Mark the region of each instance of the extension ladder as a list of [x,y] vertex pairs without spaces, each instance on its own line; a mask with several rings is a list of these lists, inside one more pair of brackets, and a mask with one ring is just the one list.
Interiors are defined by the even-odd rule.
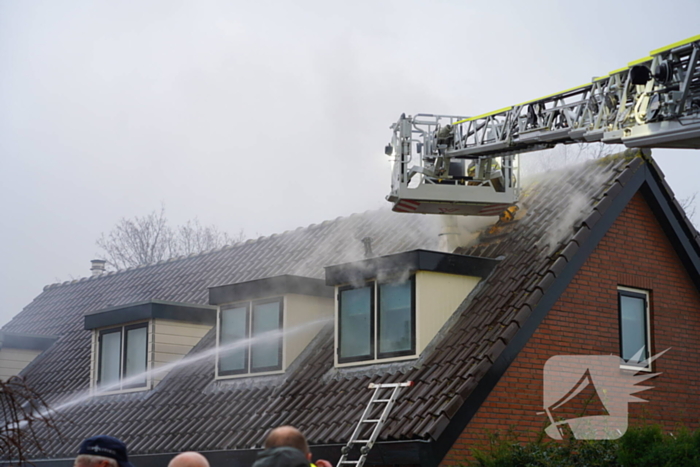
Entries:
[[[392,409],[402,388],[413,386],[413,381],[399,383],[369,384],[368,389],[374,389],[372,396],[348,442],[341,450],[342,455],[336,467],[362,467]],[[352,447],[358,447],[360,455],[358,459],[350,459]],[[382,393],[389,393],[388,397]],[[376,413],[381,409],[381,414]]]

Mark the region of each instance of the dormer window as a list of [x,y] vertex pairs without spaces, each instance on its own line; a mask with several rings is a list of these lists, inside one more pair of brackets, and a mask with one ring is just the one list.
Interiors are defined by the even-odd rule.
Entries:
[[280,332],[283,328],[283,301],[280,297],[266,300],[241,303],[222,307],[219,316],[219,347],[218,374],[223,376],[246,373],[265,372],[280,370],[282,362],[282,337]]
[[148,362],[148,322],[126,326],[122,326],[99,331],[98,344],[98,359],[99,365],[97,383],[98,387],[108,390],[119,390],[146,387],[148,380],[147,376]]
[[411,278],[406,280],[385,283],[369,282],[360,287],[345,286],[339,289],[338,296],[338,362],[343,363],[415,355],[416,351],[415,320],[415,280]]
[[155,387],[168,373],[160,369],[177,361],[187,355],[206,333],[214,326],[216,319],[216,308],[211,306],[150,300],[100,310],[85,315],[85,329],[93,331],[92,363],[91,370],[91,386],[96,394],[110,394],[123,392],[142,391]]
[[336,366],[340,367],[380,362],[413,359],[418,356],[483,277],[489,274],[498,261],[490,259],[419,250],[339,265],[326,267],[326,284],[336,286]]
[[209,288],[209,303],[218,306],[216,373],[217,379],[224,379],[266,375],[282,373],[302,352],[325,324],[330,323],[333,313],[333,288],[326,286],[323,280],[290,275],[284,275]]
[[414,306],[415,284],[413,278],[399,282],[377,284],[379,310],[377,318],[378,334],[378,345],[377,354],[378,358],[387,358],[415,354],[415,310]]

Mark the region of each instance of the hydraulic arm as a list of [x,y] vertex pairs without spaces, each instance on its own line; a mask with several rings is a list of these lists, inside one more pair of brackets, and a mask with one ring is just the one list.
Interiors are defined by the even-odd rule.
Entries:
[[392,125],[393,137],[385,152],[394,158],[391,194],[386,198],[394,204],[393,211],[445,214],[493,215],[516,203],[520,194],[516,155],[525,152],[549,148],[561,143],[600,142],[610,144],[623,144],[630,148],[700,148],[700,35],[653,51],[645,58],[631,62],[625,67],[595,78],[588,84],[474,117],[465,117],[425,114],[402,116]]

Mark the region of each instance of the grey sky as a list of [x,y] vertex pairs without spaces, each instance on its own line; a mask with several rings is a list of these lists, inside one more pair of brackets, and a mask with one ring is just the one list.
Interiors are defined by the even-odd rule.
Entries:
[[[581,84],[648,54],[650,50],[700,33],[700,1],[652,1],[536,2],[398,1],[394,2],[264,1],[40,1],[2,0],[0,6],[0,201],[4,220],[0,241],[0,325],[10,319],[48,284],[89,275],[89,261],[99,253],[94,241],[120,218],[147,214],[164,202],[173,224],[195,218],[233,233],[243,228],[249,236],[279,232],[384,205],[389,186],[389,164],[382,151],[391,136],[388,127],[403,111],[475,115]],[[677,195],[682,198],[698,190],[700,151],[665,150],[654,153]]]

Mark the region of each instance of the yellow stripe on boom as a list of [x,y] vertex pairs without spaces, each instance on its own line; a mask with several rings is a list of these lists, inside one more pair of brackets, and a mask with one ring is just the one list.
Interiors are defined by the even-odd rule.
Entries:
[[661,48],[656,49],[651,51],[649,55],[656,55],[669,50],[688,44],[693,42],[700,41],[700,35],[696,35],[687,39],[679,41]]
[[547,99],[551,97],[568,93],[573,91],[582,89],[591,86],[591,83],[586,83],[588,84],[581,85],[567,89],[567,90],[562,91],[548,95],[535,99],[529,100],[517,105],[520,106]]
[[490,112],[480,115],[463,119],[458,121],[454,123],[454,125],[462,123],[469,121],[472,121],[487,117],[504,112],[511,110],[514,107],[510,106],[494,111]]
[[628,67],[631,67],[639,64],[648,62],[652,60],[652,58],[651,56],[636,60],[628,63]]
[[612,75],[623,72],[629,69],[629,67],[625,66],[627,67],[620,68],[609,72],[608,75],[612,76]]
[[[658,49],[652,50],[649,56],[631,62],[625,67],[614,70],[603,76],[594,78],[592,82],[599,81],[619,73],[626,71],[632,66],[651,61],[653,58],[652,56],[693,42],[700,41],[700,34]],[[518,107],[547,99],[552,97],[561,95],[586,88],[592,86],[591,82],[583,85],[578,86],[559,92],[535,99],[529,100],[515,106],[511,106],[477,116],[466,118],[453,123],[455,125],[484,118],[508,111],[514,107]]]

